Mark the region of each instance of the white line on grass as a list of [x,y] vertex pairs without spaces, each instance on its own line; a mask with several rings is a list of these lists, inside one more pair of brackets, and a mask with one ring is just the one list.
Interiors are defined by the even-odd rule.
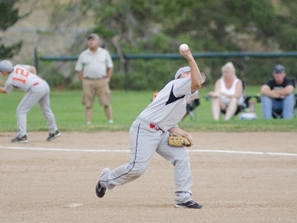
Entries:
[[[131,151],[129,150],[110,150],[102,149],[104,150],[92,149],[78,149],[58,148],[43,148],[23,147],[18,147],[0,146],[0,149],[20,150],[24,150],[45,151],[52,151],[67,152],[71,152],[96,153],[127,153]],[[265,152],[245,151],[240,151],[220,150],[188,150],[189,153],[216,153],[237,154],[242,154],[261,155],[282,156],[288,156],[297,157],[297,154],[293,153],[289,153],[271,152]]]

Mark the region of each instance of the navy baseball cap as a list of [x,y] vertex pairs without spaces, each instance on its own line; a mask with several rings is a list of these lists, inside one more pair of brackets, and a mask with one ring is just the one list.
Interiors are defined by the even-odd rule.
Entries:
[[189,66],[184,66],[186,67],[182,67],[178,69],[175,75],[175,79],[179,79],[178,78],[182,73],[189,72],[191,71]]
[[7,60],[2,60],[0,63],[0,73],[1,71],[6,72],[12,72],[13,70],[13,66],[11,62]]
[[281,73],[285,72],[285,69],[283,65],[277,64],[274,68],[273,72],[276,73]]

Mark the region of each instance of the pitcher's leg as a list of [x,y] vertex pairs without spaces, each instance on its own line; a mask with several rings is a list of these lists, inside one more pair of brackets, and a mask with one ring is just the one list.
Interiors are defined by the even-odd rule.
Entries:
[[159,133],[156,133],[156,131],[149,131],[145,128],[141,128],[143,124],[141,124],[134,122],[130,129],[130,162],[124,165],[122,165],[112,170],[106,169],[103,171],[99,181],[103,188],[111,189],[118,185],[122,185],[138,178],[145,172],[159,142],[160,138]]
[[174,165],[174,169],[175,191],[175,202],[177,203],[181,203],[186,202],[191,200],[191,188],[193,184],[191,173],[189,157],[187,150],[182,147],[173,147],[169,146],[167,142],[168,134],[165,133],[162,142],[156,151],[159,154],[164,158],[169,161]]

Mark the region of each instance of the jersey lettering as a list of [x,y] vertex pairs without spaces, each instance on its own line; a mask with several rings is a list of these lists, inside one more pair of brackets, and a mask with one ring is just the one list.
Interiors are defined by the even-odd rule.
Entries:
[[24,79],[13,77],[12,79],[16,81],[22,82],[24,85],[26,83],[26,79]]
[[173,90],[174,84],[171,89],[170,94],[168,100],[165,105],[167,105],[176,101],[185,97],[185,95],[179,97],[175,97],[174,93],[173,95]]
[[29,76],[29,72],[21,68],[17,68],[15,72],[16,73],[21,75],[25,77],[28,77]]
[[26,79],[29,75],[30,73],[27,71],[23,69],[18,67],[15,71],[15,73],[21,75],[23,77],[25,78],[23,78],[13,77],[12,79],[16,81],[18,81],[24,84],[26,83]]

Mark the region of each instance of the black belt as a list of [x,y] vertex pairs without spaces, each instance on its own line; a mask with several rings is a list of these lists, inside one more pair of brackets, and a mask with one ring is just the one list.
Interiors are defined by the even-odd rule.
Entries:
[[106,77],[98,78],[94,78],[84,77],[84,79],[93,80],[99,80],[104,78]]

